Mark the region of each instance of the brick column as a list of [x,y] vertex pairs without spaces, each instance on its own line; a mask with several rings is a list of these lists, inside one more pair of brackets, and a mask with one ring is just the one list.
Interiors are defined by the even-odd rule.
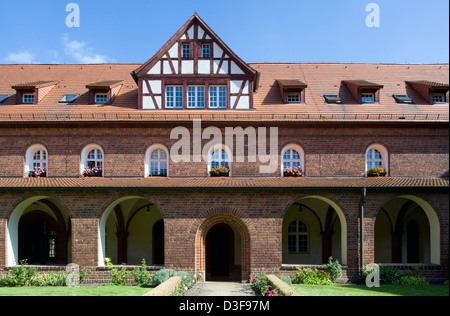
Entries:
[[77,264],[81,266],[98,266],[98,256],[99,234],[98,230],[99,224],[99,218],[72,218],[72,262]]
[[[7,238],[7,219],[3,218],[0,218],[0,270],[1,270],[6,266],[6,257],[7,247],[6,242]],[[0,271],[0,275],[1,275],[1,271]]]

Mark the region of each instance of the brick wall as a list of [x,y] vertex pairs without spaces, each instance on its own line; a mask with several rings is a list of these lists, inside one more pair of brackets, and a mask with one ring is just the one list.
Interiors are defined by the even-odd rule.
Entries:
[[[372,143],[382,143],[389,151],[389,167],[391,176],[427,176],[439,177],[448,174],[449,156],[448,127],[426,126],[342,126],[337,125],[327,126],[306,126],[302,125],[290,126],[279,126],[278,155],[287,144],[293,143],[300,145],[305,153],[305,171],[308,176],[365,176],[365,152]],[[173,125],[169,127],[160,125],[142,126],[110,126],[104,125],[91,127],[85,126],[40,126],[28,127],[15,125],[4,128],[0,137],[0,177],[22,177],[24,173],[24,159],[27,148],[34,144],[42,144],[48,149],[48,177],[77,177],[80,173],[80,153],[86,145],[93,143],[100,145],[104,151],[104,175],[108,177],[145,177],[145,152],[152,144],[161,143],[169,149],[179,140],[171,140],[170,135]],[[207,175],[207,162],[174,163],[170,160],[169,171],[171,177],[203,177]],[[279,169],[271,174],[259,174],[260,163],[246,162],[241,163],[235,162],[231,165],[233,176],[278,176],[282,173]],[[202,140],[202,146],[206,145],[211,139]],[[225,136],[223,126],[218,125]],[[267,153],[271,149],[267,141]],[[236,125],[245,128],[249,125]],[[209,125],[203,124],[204,129]]]

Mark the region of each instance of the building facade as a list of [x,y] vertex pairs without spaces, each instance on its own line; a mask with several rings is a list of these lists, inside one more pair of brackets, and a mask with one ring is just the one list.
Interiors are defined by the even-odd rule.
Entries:
[[431,282],[448,279],[449,144],[448,65],[334,64],[253,64],[242,61],[198,15],[194,14],[156,54],[144,64],[60,65],[0,65],[0,275],[24,260],[45,270],[57,270],[72,262],[89,269],[88,282],[106,282],[109,273],[103,259],[111,257],[113,264],[140,265],[142,258],[155,271],[164,267],[202,274],[206,279],[247,280],[248,275],[262,267],[277,274],[293,274],[298,265],[322,266],[331,257],[340,261],[344,269],[344,280],[356,280],[362,267],[369,263],[390,264],[406,270],[419,264],[424,267],[423,273]]

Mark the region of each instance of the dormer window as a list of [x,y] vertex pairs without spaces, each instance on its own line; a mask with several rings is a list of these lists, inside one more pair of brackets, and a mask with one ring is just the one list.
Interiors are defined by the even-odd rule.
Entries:
[[72,103],[81,95],[77,94],[65,94],[63,97],[58,103]]
[[420,81],[407,81],[406,83],[412,87],[416,92],[422,96],[424,100],[430,104],[443,104],[448,103],[449,83],[433,82],[425,80]]
[[350,92],[359,104],[372,103],[380,103],[380,90],[385,86],[375,83],[364,80],[347,80],[342,82],[346,85]]
[[282,97],[283,103],[287,104],[288,103],[305,103],[305,90],[308,86],[306,84],[298,80],[294,79],[283,79],[281,80],[277,80],[278,85],[280,90],[280,93]]
[[364,103],[372,103],[376,102],[373,100],[375,100],[374,93],[362,93],[361,96],[361,102]]
[[89,84],[85,87],[89,90],[89,104],[104,104],[109,105],[113,103],[115,98],[119,93],[123,85],[123,80],[108,80],[110,81],[105,81],[94,83]]
[[108,98],[107,94],[106,94],[99,93],[95,94],[95,103],[98,104],[106,104],[108,102]]
[[434,93],[433,95],[432,93],[432,98],[433,104],[439,104],[446,103],[445,99],[445,94],[443,93]]
[[22,103],[25,104],[34,104],[34,94],[23,94],[22,97]]
[[287,103],[299,103],[301,102],[301,98],[300,93],[292,93],[287,95]]

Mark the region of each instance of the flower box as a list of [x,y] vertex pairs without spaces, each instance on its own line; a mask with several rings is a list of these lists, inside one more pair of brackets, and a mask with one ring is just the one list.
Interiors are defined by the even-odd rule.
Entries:
[[215,167],[211,168],[210,172],[209,173],[211,177],[229,177],[230,170],[228,166],[222,166],[220,167]]
[[95,167],[93,168],[85,168],[83,172],[82,176],[87,177],[102,177],[102,169],[100,168]]
[[28,177],[33,178],[42,178],[46,177],[46,170],[38,167],[33,169],[29,171],[28,172]]
[[370,177],[385,177],[387,174],[387,172],[385,168],[383,167],[373,167],[367,171],[367,176]]
[[283,176],[286,177],[303,177],[304,175],[304,173],[300,167],[288,167],[283,170]]

